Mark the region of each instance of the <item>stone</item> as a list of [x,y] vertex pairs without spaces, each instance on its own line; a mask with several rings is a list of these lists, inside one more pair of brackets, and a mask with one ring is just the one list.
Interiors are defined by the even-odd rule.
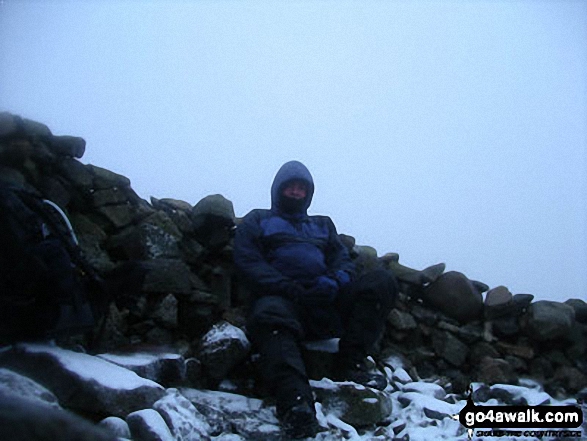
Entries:
[[353,383],[348,382],[342,383],[335,383],[327,379],[319,381],[310,381],[312,389],[316,395],[317,399],[322,405],[323,409],[328,413],[332,413],[346,423],[358,427],[368,426],[379,423],[387,419],[392,412],[392,404],[390,399],[385,393]]
[[484,357],[477,366],[477,380],[486,384],[491,385],[499,383],[508,384],[513,384],[517,382],[517,376],[514,369],[503,359],[497,358]]
[[499,338],[510,337],[518,334],[520,330],[519,319],[515,316],[501,316],[490,321],[492,328],[493,334]]
[[440,276],[437,280],[430,284],[422,290],[421,297],[425,304],[431,308],[439,311],[446,315],[463,323],[474,321],[480,319],[483,309],[483,299],[481,293],[473,286],[471,282],[464,274],[453,271],[450,271]]
[[356,256],[353,261],[355,265],[357,274],[362,274],[366,272],[373,271],[379,267],[379,261],[376,249],[370,246],[360,245],[355,245],[354,249]]
[[92,192],[92,202],[94,207],[100,207],[105,205],[109,205],[124,204],[129,201],[126,194],[117,187],[113,187],[106,189],[96,190]]
[[79,188],[90,189],[93,185],[93,176],[89,170],[82,163],[75,159],[71,158],[63,158],[59,163],[58,167],[59,169],[59,173],[75,186]]
[[64,208],[68,206],[72,198],[70,185],[62,178],[58,176],[48,176],[42,175],[38,182],[37,187],[46,199],[48,199],[55,203],[59,206]]
[[117,417],[107,417],[98,423],[99,426],[104,428],[109,433],[113,436],[118,438],[122,438],[131,439],[131,434],[130,429],[127,422],[121,418]]
[[154,403],[153,407],[163,418],[170,430],[175,440],[180,441],[203,440],[210,440],[209,436],[211,429],[204,416],[196,409],[194,405],[177,390],[172,388],[167,390],[167,394],[156,402]]
[[8,112],[2,111],[4,112],[0,112],[0,138],[12,136],[18,134],[18,127],[17,122],[14,116]]
[[93,188],[97,190],[104,189],[125,187],[129,187],[131,183],[129,179],[122,175],[118,174],[106,169],[91,164],[86,166],[87,170],[92,174],[93,178]]
[[15,395],[5,395],[0,392],[0,438],[4,441],[22,441],[26,440],[49,441],[57,440],[62,441],[115,441],[116,439],[105,430],[70,412],[45,405],[36,400],[31,400]]
[[250,350],[250,344],[246,336],[243,331],[227,322],[223,321],[212,327],[208,333],[202,337],[198,353],[198,357],[207,376],[215,380],[222,380],[228,373],[232,369],[248,355]]
[[151,315],[151,318],[156,322],[168,328],[177,328],[178,324],[178,304],[177,300],[173,294],[169,294],[165,296],[155,309]]
[[22,127],[27,134],[31,136],[37,140],[39,139],[48,140],[54,136],[48,126],[39,122],[31,120],[26,118],[22,118],[21,121]]
[[198,202],[191,211],[191,216],[193,223],[195,237],[202,245],[211,250],[216,251],[221,249],[228,244],[232,236],[232,231],[235,225],[235,217],[233,203],[221,195],[217,194],[207,196]]
[[57,397],[49,390],[43,386],[27,377],[6,368],[0,368],[0,395],[12,395],[40,403],[57,409],[61,409]]
[[559,366],[556,370],[553,377],[552,381],[561,385],[568,393],[573,394],[580,391],[587,386],[587,375],[576,368],[571,366]]
[[564,303],[570,306],[574,309],[575,313],[575,317],[576,321],[583,324],[587,324],[587,303],[580,299],[567,299]]
[[161,293],[190,294],[193,288],[192,279],[192,274],[187,265],[179,259],[154,259],[142,262],[147,272],[142,289],[146,293]]
[[150,409],[144,409],[130,413],[126,418],[129,428],[131,432],[132,438],[141,441],[176,441],[176,438],[172,434],[164,419],[156,410]]
[[427,396],[431,396],[435,398],[440,400],[444,400],[446,396],[446,392],[443,387],[435,383],[425,382],[413,382],[402,385],[402,392],[417,392]]
[[406,312],[401,311],[397,309],[393,309],[387,318],[387,322],[396,329],[401,330],[411,330],[417,328],[417,324],[412,315]]
[[79,213],[75,213],[70,216],[70,220],[78,238],[79,244],[85,258],[96,270],[103,274],[108,272],[114,269],[115,265],[110,258],[103,245],[107,237],[106,233],[95,223],[88,217]]
[[17,344],[11,349],[0,354],[0,364],[27,376],[48,388],[58,397],[60,404],[71,409],[98,414],[123,417],[135,410],[149,407],[164,394],[163,388],[158,384],[140,377],[133,372],[96,357],[51,346],[38,344]]
[[460,366],[464,364],[467,359],[469,352],[468,347],[452,334],[448,332],[436,332],[433,336],[432,343],[435,353],[454,366]]
[[393,371],[392,378],[393,381],[403,384],[405,384],[409,383],[413,381],[412,378],[405,369],[404,369],[400,367]]
[[69,136],[53,136],[50,142],[51,148],[54,153],[60,156],[65,156],[77,158],[82,158],[85,152],[86,145],[86,141],[81,137]]
[[446,418],[449,418],[461,410],[462,406],[456,404],[452,404],[432,397],[428,397],[423,400],[422,395],[418,392],[403,392],[398,396],[398,400],[405,407],[412,405],[424,412],[427,417],[439,420]]
[[486,319],[492,319],[506,315],[507,315],[510,310],[513,303],[513,296],[506,286],[499,286],[487,291],[484,303],[484,311]]
[[563,339],[570,333],[575,321],[575,310],[570,306],[564,303],[542,300],[531,304],[526,315],[525,328],[525,332],[532,340],[539,341],[550,341],[558,339]]
[[504,354],[511,355],[521,358],[525,360],[529,360],[534,359],[535,353],[532,347],[524,345],[520,345],[510,344],[505,342],[497,342],[496,346],[500,352]]
[[125,368],[134,372],[141,377],[151,380],[166,387],[181,384],[186,379],[186,364],[184,358],[180,355],[166,351],[165,348],[157,348],[155,347],[149,350],[130,350],[125,352],[121,351],[99,354],[96,356],[109,362]]
[[275,441],[279,441],[283,440],[283,436],[273,408],[265,406],[262,400],[250,398],[244,396],[226,392],[197,390],[196,389],[180,388],[180,392],[198,408],[205,406],[211,409],[218,411],[217,416],[225,415],[232,427],[234,432],[245,439]]
[[134,214],[132,206],[128,204],[123,204],[119,205],[108,205],[100,207],[95,211],[100,214],[109,222],[111,227],[118,229],[122,228],[131,224],[133,221]]

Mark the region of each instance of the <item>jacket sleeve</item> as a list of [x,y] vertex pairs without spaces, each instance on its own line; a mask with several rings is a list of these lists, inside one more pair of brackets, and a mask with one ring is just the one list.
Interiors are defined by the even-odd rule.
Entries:
[[352,280],[355,275],[355,266],[350,257],[348,250],[341,241],[338,235],[335,225],[329,217],[325,217],[328,226],[329,234],[328,243],[326,251],[326,262],[329,269],[329,273],[333,274],[339,271],[345,271]]
[[279,271],[269,264],[264,254],[261,243],[262,232],[260,224],[261,217],[261,213],[255,210],[246,216],[236,230],[234,242],[234,260],[235,266],[240,275],[244,277],[246,282],[256,290],[255,296],[272,295],[279,295],[294,298],[302,287],[292,279],[285,276]]

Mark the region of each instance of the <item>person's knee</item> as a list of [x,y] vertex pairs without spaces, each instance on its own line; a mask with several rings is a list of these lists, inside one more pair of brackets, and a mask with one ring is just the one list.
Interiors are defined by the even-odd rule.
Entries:
[[295,336],[302,336],[303,330],[294,305],[289,301],[281,297],[275,296],[267,296],[261,298],[256,302],[250,315],[247,321],[247,329],[253,338],[260,334],[274,330],[282,330],[290,333]]

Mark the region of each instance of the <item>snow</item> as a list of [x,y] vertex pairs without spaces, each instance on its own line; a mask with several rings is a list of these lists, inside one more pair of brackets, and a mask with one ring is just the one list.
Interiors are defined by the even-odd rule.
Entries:
[[227,340],[240,340],[246,348],[250,344],[244,332],[239,328],[227,322],[223,322],[213,326],[211,330],[203,337],[203,344],[207,346],[219,342]]
[[161,389],[162,387],[153,381],[142,378],[133,372],[96,357],[59,348],[55,346],[51,346],[29,343],[31,344],[21,344],[19,347],[30,353],[36,353],[40,354],[44,353],[52,355],[65,370],[72,372],[82,378],[95,381],[107,388],[126,390],[131,390],[146,386]]
[[161,359],[170,359],[174,360],[181,359],[181,355],[169,353],[170,354],[157,354],[143,353],[123,354],[103,353],[96,356],[112,363],[123,366],[146,366]]
[[411,382],[403,385],[402,390],[406,392],[418,392],[423,394],[432,396],[438,399],[443,399],[446,395],[445,390],[439,385],[435,383],[425,382]]

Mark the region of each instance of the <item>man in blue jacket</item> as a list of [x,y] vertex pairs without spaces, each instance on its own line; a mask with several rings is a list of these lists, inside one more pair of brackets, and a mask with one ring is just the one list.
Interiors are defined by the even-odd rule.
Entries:
[[293,438],[314,436],[318,428],[315,414],[313,398],[300,349],[300,341],[340,337],[334,380],[347,380],[382,389],[388,384],[382,374],[368,371],[364,364],[365,359],[384,330],[385,321],[397,293],[397,282],[389,271],[379,269],[356,278],[354,266],[345,247],[340,240],[332,220],[326,216],[308,216],[307,211],[314,192],[313,178],[307,168],[299,161],[290,161],[280,168],[271,187],[271,210],[256,209],[246,215],[236,231],[234,251],[235,265],[250,287],[254,298],[247,325],[249,336],[261,355],[264,378],[276,399],[277,414],[287,434]]

